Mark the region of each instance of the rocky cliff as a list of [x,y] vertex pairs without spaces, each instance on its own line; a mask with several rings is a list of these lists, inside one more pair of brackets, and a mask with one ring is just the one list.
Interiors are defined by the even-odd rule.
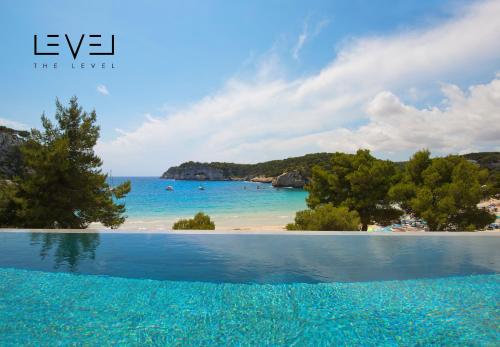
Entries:
[[299,171],[289,171],[291,172],[286,172],[273,179],[272,184],[275,187],[286,187],[299,188],[303,188],[306,183],[306,180]]
[[192,163],[187,163],[182,167],[171,167],[160,177],[165,179],[188,180],[214,180],[212,181],[228,180],[229,178],[224,176],[223,170],[209,166],[208,164],[191,162]]
[[11,178],[20,172],[22,163],[20,150],[19,149],[19,145],[25,141],[30,134],[26,131],[20,131],[2,126],[0,126],[0,178]]
[[[193,162],[185,162],[178,166],[171,167],[160,177],[168,179],[189,180],[247,180],[260,183],[272,183],[277,187],[294,187],[298,188],[303,187],[311,176],[311,169],[315,166],[329,167],[331,164],[331,153],[314,153],[298,157],[293,157],[281,160],[275,160],[253,164],[242,164],[218,162],[207,163]],[[492,172],[496,172],[500,171],[500,152],[482,152],[480,153],[472,153],[464,155],[465,158],[477,163],[482,167],[487,167]],[[395,162],[403,170],[405,162]]]
[[[252,164],[242,164],[223,162],[200,163],[191,161],[183,163],[178,166],[171,167],[160,177],[170,179],[174,178],[190,180],[194,179],[231,180],[251,180],[262,183],[271,183],[272,180],[285,172],[298,170],[306,177],[310,176],[312,167],[317,165],[322,166],[328,165],[332,155],[328,153],[315,153],[297,157],[292,157],[280,160],[274,160]],[[222,173],[222,178],[219,177]]]

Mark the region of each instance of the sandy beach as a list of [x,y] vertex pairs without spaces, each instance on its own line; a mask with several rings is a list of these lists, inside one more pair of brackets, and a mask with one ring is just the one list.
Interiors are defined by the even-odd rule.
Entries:
[[[250,231],[263,230],[284,231],[286,224],[293,222],[294,218],[294,213],[260,213],[258,214],[230,214],[210,215],[211,219],[215,222],[215,229],[224,231],[233,230],[245,230]],[[171,218],[167,217],[163,218],[143,216],[145,217],[131,217],[127,219],[123,225],[118,228],[119,230],[153,231],[158,230],[171,230],[173,223],[181,218]],[[89,228],[92,229],[106,229],[101,223],[92,223]],[[188,216],[184,218],[192,218]]]
[[[238,231],[259,232],[263,231],[282,232],[286,231],[286,224],[293,222],[295,214],[288,211],[284,211],[281,213],[259,213],[251,214],[247,213],[241,214],[219,214],[210,216],[215,223],[215,231]],[[168,218],[148,217],[129,217],[121,227],[117,230],[124,231],[145,231],[149,232],[160,231],[171,231],[173,223],[180,218]],[[489,207],[490,212],[498,214],[500,210],[500,200],[496,199],[489,199],[478,204],[478,207],[485,208]],[[99,230],[106,229],[104,226],[98,223],[94,223],[88,228],[94,230]],[[396,233],[409,233],[413,232],[421,234],[424,230],[414,230],[416,228],[411,228],[413,230],[400,231]],[[484,230],[483,232],[495,232],[495,230]]]

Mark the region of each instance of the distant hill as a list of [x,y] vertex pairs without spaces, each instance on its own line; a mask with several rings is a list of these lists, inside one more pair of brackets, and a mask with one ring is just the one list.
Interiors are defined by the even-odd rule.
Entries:
[[[203,163],[190,161],[177,166],[170,167],[161,177],[168,179],[191,180],[216,180],[249,179],[260,176],[269,177],[276,177],[285,172],[297,170],[305,177],[310,177],[312,167],[316,165],[324,166],[328,166],[332,153],[315,153],[302,156],[270,161],[254,164],[243,164],[220,162]],[[485,167],[493,171],[500,171],[500,152],[481,152],[462,155],[467,159],[478,163],[481,167]],[[399,162],[398,164],[403,167],[406,162]]]
[[163,173],[162,178],[186,180],[219,180],[242,179],[248,179],[259,176],[272,177],[276,177],[287,171],[297,170],[305,177],[309,177],[311,173],[311,168],[316,165],[327,165],[331,157],[331,153],[315,153],[297,157],[293,157],[280,160],[275,160],[254,164],[242,164],[219,162],[204,163],[196,162],[186,162],[178,166],[170,167],[167,171]]
[[466,159],[474,161],[482,167],[488,168],[492,171],[500,171],[500,152],[481,152],[477,153],[471,153],[463,155]]

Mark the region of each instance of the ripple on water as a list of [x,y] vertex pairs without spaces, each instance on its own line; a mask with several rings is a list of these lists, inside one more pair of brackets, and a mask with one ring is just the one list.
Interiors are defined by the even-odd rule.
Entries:
[[54,345],[64,343],[100,345],[146,344],[223,345],[340,345],[418,345],[496,345],[500,339],[498,324],[500,320],[499,298],[500,288],[500,275],[480,275],[435,279],[354,283],[286,284],[269,285],[163,281],[132,279],[8,269],[0,269],[0,339],[4,345]]

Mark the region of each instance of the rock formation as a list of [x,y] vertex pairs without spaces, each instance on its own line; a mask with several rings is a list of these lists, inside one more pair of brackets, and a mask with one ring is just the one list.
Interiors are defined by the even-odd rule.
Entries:
[[0,178],[11,178],[20,173],[22,163],[20,150],[19,149],[20,144],[25,141],[29,134],[27,131],[20,131],[1,126],[0,127]]
[[306,180],[301,174],[299,171],[289,171],[291,172],[286,172],[273,179],[272,184],[275,187],[284,187],[303,188],[306,182]]
[[272,181],[276,178],[272,177],[258,176],[250,179],[251,182],[264,183],[272,183]]
[[[331,153],[315,153],[297,157],[293,157],[280,160],[275,160],[253,164],[242,164],[226,162],[217,162],[205,163],[189,161],[176,166],[170,167],[160,178],[183,180],[202,180],[239,181],[243,180],[261,183],[272,183],[277,187],[291,187],[302,188],[312,176],[312,167],[317,166],[328,168],[331,164]],[[464,157],[477,163],[482,167],[487,167],[493,172],[500,171],[500,152],[483,152],[481,153],[472,153],[464,155]],[[396,164],[404,168],[404,162],[400,162]]]

